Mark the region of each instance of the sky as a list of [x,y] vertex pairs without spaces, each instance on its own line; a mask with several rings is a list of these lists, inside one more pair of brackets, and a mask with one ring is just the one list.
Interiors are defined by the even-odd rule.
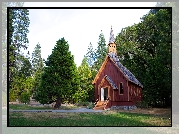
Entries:
[[[29,9],[29,17],[30,21],[28,37],[29,41],[28,48],[28,52],[32,53],[37,43],[41,44],[41,53],[42,57],[46,60],[48,56],[52,53],[52,50],[56,44],[56,41],[64,37],[66,41],[68,41],[69,45],[69,49],[74,57],[74,61],[78,67],[81,63],[83,58],[87,51],[88,46],[91,42],[94,48],[96,48],[99,37],[101,30],[104,35],[107,45],[109,41],[110,31],[112,26],[113,31],[115,38],[119,32],[120,33],[121,29],[131,25],[139,23],[142,16],[148,13],[151,9]],[[95,7],[154,7],[156,4],[156,2],[112,2],[83,2],[85,3],[79,2],[48,2],[50,3],[44,2],[25,2],[24,7]]]

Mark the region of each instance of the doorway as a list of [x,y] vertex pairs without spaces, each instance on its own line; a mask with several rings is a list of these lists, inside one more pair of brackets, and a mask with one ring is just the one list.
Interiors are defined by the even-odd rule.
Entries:
[[107,87],[105,88],[101,88],[101,101],[103,101],[107,100],[108,96],[108,88]]

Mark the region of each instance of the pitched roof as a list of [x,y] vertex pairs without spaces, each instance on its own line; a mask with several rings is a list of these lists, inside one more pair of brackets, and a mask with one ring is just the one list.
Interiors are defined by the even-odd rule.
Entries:
[[118,88],[113,81],[108,75],[105,75],[106,80],[109,82],[113,89],[118,89]]
[[112,43],[116,42],[115,41],[114,34],[113,35],[112,25],[111,27],[110,36],[109,40],[109,44]]
[[108,53],[108,54],[120,69],[128,79],[129,80],[138,85],[142,87],[143,89],[143,86],[135,77],[128,69],[121,64],[117,55],[116,55],[112,52]]

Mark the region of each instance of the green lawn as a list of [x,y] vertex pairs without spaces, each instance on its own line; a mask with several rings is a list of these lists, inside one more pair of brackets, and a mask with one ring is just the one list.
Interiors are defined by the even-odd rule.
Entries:
[[123,112],[105,111],[107,112],[99,113],[50,113],[52,112],[44,113],[26,113],[28,112],[20,113],[10,113],[10,115],[9,122],[10,122],[9,126],[170,126],[171,120],[170,121],[168,117],[163,117],[146,114],[141,114],[133,113]]
[[[20,105],[18,104],[10,104],[9,107],[10,110],[52,110],[52,107],[48,106],[30,106],[27,104]],[[74,106],[61,106],[60,109],[68,110],[72,109],[76,109],[78,107]]]

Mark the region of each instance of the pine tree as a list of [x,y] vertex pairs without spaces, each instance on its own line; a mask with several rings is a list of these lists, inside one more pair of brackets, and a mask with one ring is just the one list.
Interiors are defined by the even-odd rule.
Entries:
[[42,74],[40,85],[35,92],[35,99],[41,103],[43,104],[47,103],[51,103],[56,101],[56,107],[59,108],[61,104],[61,100],[71,98],[79,87],[79,81],[78,74],[76,66],[74,62],[74,58],[69,50],[69,46],[67,42],[64,38],[60,38],[57,42],[50,56],[48,56],[47,61],[45,61],[46,67],[45,65],[44,70]]
[[18,69],[17,62],[18,64],[18,60],[21,60],[21,49],[27,49],[28,46],[27,45],[28,41],[27,34],[29,31],[28,29],[30,22],[28,15],[29,15],[29,11],[26,9],[10,9],[8,10],[9,18],[9,26],[8,24],[9,30],[9,50],[9,79],[10,89],[12,88],[11,85],[12,84],[15,73]]
[[33,83],[33,92],[35,92],[35,91],[40,84],[40,81],[43,70],[44,64],[43,65],[43,60],[41,56],[41,47],[39,43],[35,46],[33,53],[32,51],[32,56],[31,60],[32,64],[31,62],[32,66],[32,75],[34,80]]
[[88,47],[87,52],[85,56],[87,58],[87,62],[90,67],[92,67],[93,63],[94,65],[95,57],[95,53],[92,45],[90,41],[90,43]]
[[98,44],[97,49],[95,53],[96,61],[94,63],[94,67],[97,72],[100,68],[107,54],[107,50],[106,43],[104,36],[102,32],[102,31],[101,29],[101,34],[99,36]]
[[78,102],[93,101],[94,99],[94,91],[93,86],[91,82],[93,80],[92,76],[92,72],[90,67],[89,66],[87,62],[87,59],[84,55],[84,57],[81,64],[78,68],[78,72],[80,75],[80,87],[78,91],[76,92],[75,97],[76,101]]
[[32,59],[31,57],[32,65],[32,71],[33,77],[35,74],[38,70],[42,70],[44,65],[43,62],[43,60],[41,56],[41,47],[39,43],[35,46],[33,53],[32,51]]

